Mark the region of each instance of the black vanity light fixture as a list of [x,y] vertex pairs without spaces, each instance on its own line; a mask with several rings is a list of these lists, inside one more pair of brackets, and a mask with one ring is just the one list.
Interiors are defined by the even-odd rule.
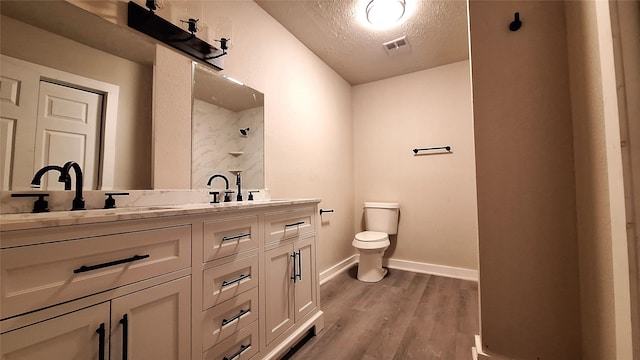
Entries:
[[148,9],[153,12],[154,11],[158,8],[158,3],[155,1],[157,0],[146,0],[146,2],[145,4]]
[[149,0],[145,2],[148,10],[132,1],[128,2],[128,26],[154,38],[214,67],[218,70],[223,70],[223,62],[221,58],[227,54],[230,39],[224,38],[215,41],[220,43],[220,48],[213,46],[199,38],[195,35],[198,30],[198,19],[191,18],[185,21],[188,25],[189,32],[153,13],[157,6],[156,0]]

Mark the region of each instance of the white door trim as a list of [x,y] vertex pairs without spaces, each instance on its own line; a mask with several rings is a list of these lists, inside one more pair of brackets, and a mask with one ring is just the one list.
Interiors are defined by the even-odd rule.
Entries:
[[104,98],[103,115],[102,141],[103,143],[101,147],[102,152],[100,168],[100,178],[98,182],[100,189],[107,190],[113,189],[114,184],[116,137],[119,90],[119,86],[51,68],[4,55],[0,54],[0,64],[10,63],[22,67],[32,72],[39,80],[44,80],[62,85],[74,87],[103,94]]

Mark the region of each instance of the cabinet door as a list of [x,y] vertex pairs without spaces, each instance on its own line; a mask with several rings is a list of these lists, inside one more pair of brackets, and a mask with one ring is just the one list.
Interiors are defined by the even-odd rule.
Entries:
[[297,278],[295,282],[295,314],[294,321],[298,321],[316,307],[316,287],[315,266],[314,262],[315,256],[313,237],[295,242],[296,260],[296,266]]
[[190,291],[191,277],[184,277],[112,300],[111,360],[128,359],[181,360],[191,358],[190,339]]
[[264,312],[266,320],[266,339],[267,345],[294,324],[294,294],[292,284],[293,269],[292,264],[293,244],[273,248],[265,252],[266,304],[266,308]]
[[[109,339],[109,302],[100,304],[29,326],[5,333],[0,336],[1,360],[13,359],[20,360],[63,359],[77,360],[96,359],[108,359]],[[102,350],[102,354],[98,353]]]

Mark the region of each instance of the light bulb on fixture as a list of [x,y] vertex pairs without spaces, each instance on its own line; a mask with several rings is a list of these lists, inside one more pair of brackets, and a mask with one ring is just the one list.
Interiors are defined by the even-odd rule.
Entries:
[[396,22],[402,18],[405,12],[406,0],[371,0],[366,7],[366,14],[368,22],[377,26],[387,26]]

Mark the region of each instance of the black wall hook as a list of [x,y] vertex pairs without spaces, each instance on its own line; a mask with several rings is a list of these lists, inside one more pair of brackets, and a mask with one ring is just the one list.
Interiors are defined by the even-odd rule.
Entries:
[[511,22],[509,26],[509,30],[514,31],[515,31],[519,30],[522,25],[522,23],[520,20],[519,12],[515,12],[517,13],[514,13],[514,21]]

